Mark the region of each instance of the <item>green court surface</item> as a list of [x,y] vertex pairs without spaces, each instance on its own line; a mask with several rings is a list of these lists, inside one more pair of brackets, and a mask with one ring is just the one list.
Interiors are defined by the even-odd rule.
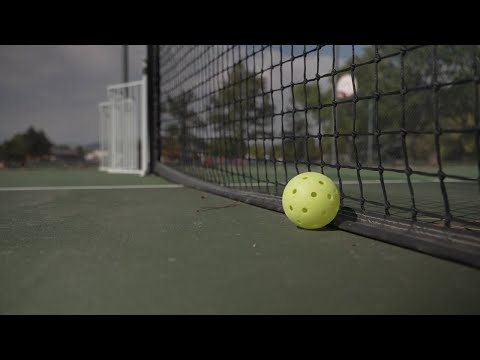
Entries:
[[[315,231],[299,230],[281,214],[187,188],[146,188],[132,189],[56,189],[37,191],[0,191],[0,314],[480,314],[480,271],[472,268],[331,228]],[[128,175],[109,175],[90,170],[62,171],[58,170],[0,171],[0,187],[43,186],[138,185],[167,184],[159,178]]]
[[30,169],[0,170],[0,187],[30,187],[53,186],[79,186],[132,185],[142,185],[165,184],[170,183],[160,178],[151,176],[143,177],[133,175],[113,174],[108,174],[92,168],[79,169],[78,167],[71,169]]

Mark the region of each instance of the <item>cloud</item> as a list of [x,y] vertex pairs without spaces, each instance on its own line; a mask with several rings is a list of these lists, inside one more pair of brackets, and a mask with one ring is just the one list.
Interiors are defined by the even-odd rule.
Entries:
[[[57,48],[66,61],[70,63],[78,70],[84,72],[91,72],[92,70],[96,72],[102,72],[111,70],[113,64],[119,64],[120,53],[120,47],[111,45],[67,45]],[[120,66],[119,66],[117,70],[120,74]]]
[[45,131],[52,141],[60,143],[84,144],[98,140],[98,118],[97,103],[105,99],[107,84],[121,82],[121,50],[119,45],[84,45],[44,46],[31,45],[27,46],[0,46],[0,142],[25,129],[32,125]]

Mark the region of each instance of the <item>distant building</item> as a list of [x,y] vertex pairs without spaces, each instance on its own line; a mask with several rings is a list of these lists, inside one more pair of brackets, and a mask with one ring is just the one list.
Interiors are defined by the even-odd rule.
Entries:
[[100,162],[102,158],[104,158],[107,154],[106,152],[98,149],[94,149],[96,150],[91,151],[86,154],[85,154],[84,158],[87,162],[98,163]]
[[83,162],[84,160],[82,156],[75,150],[69,149],[71,148],[53,146],[50,151],[50,161],[53,162],[58,162],[68,164]]

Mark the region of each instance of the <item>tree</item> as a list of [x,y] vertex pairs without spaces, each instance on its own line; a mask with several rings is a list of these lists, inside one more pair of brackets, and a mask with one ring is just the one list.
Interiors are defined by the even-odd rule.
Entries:
[[45,135],[43,131],[37,131],[32,127],[30,127],[25,134],[25,140],[27,144],[27,155],[37,157],[43,156],[48,154],[52,145],[51,143]]
[[78,145],[80,146],[77,146],[75,150],[79,157],[83,158],[85,154],[85,152],[82,146]]
[[196,112],[191,109],[191,104],[196,101],[196,96],[192,90],[183,91],[178,95],[174,97],[169,96],[162,108],[172,117],[172,122],[167,126],[166,130],[167,136],[164,140],[163,148],[165,149],[164,154],[168,157],[177,159],[181,157],[184,162],[198,158],[197,153],[203,148],[203,140],[196,135],[196,132],[200,131],[204,125],[198,116]]
[[210,113],[209,122],[212,126],[216,136],[220,136],[225,140],[226,144],[222,145],[224,149],[231,149],[225,155],[230,158],[243,158],[247,153],[247,143],[248,139],[254,139],[263,136],[264,130],[266,136],[272,136],[272,129],[266,129],[263,125],[273,112],[273,108],[270,101],[270,94],[265,93],[266,83],[263,78],[250,71],[241,63],[236,63],[229,72],[227,78],[222,85],[215,96],[211,98],[209,109]]
[[25,164],[27,156],[29,152],[28,145],[26,138],[23,134],[16,134],[13,138],[9,140],[4,143],[6,158],[7,163],[18,163],[23,166]]
[[[331,158],[326,158],[325,154],[330,154],[331,145],[334,140],[330,135],[334,134],[334,110],[332,106],[333,96],[331,88],[322,89],[320,83],[314,83],[307,85],[297,85],[293,87],[292,106],[295,110],[295,117],[291,116],[286,132],[287,135],[295,135],[296,140],[295,145],[296,158],[300,160],[306,160],[307,155],[310,160],[322,158],[327,163]],[[351,119],[353,115],[352,110],[345,106],[340,106],[336,108],[337,131],[341,133],[345,131],[346,123],[340,119]],[[345,143],[338,144],[340,153],[345,153],[348,145]],[[322,139],[314,137],[306,141],[307,135],[313,136],[321,134]],[[289,153],[288,156],[295,156]]]
[[[385,45],[366,47],[364,52],[353,59],[348,59],[347,64],[356,64],[353,72],[357,82],[356,95],[359,100],[355,105],[352,100],[338,105],[334,111],[332,106],[333,92],[331,87],[320,89],[317,83],[294,86],[294,105],[301,109],[308,108],[309,124],[322,124],[322,133],[332,133],[333,117],[335,111],[337,130],[340,134],[365,133],[369,130],[369,121],[373,132],[377,130],[382,134],[379,139],[380,153],[384,161],[403,159],[403,151],[400,131],[403,127],[407,132],[407,143],[410,159],[426,162],[430,160],[435,152],[434,133],[436,119],[441,129],[459,129],[472,128],[475,102],[474,87],[468,81],[473,79],[475,65],[480,72],[480,46],[432,46],[424,47]],[[473,139],[466,140],[466,136],[457,133],[441,135],[441,154],[446,159],[452,159],[456,157],[469,157],[474,150]],[[361,160],[366,160],[365,152],[369,137],[360,135],[355,140]],[[338,147],[340,153],[352,156],[352,137],[341,137],[342,142]],[[377,158],[378,147],[374,139],[373,156]],[[302,119],[305,125],[305,118],[297,113],[297,119]],[[379,95],[377,100],[373,97],[377,91]],[[393,130],[395,134],[384,134]]]
[[31,126],[25,133],[17,134],[11,139],[4,142],[1,157],[6,163],[18,163],[24,165],[28,157],[38,158],[49,154],[52,144],[45,135],[43,131],[37,131]]

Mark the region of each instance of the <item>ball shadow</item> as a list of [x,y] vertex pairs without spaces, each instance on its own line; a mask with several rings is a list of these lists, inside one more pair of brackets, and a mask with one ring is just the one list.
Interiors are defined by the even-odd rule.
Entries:
[[340,231],[339,226],[343,223],[347,221],[352,222],[356,222],[358,217],[356,212],[353,208],[347,207],[341,207],[341,214],[337,214],[336,218],[330,223],[323,228],[315,229],[305,229],[298,226],[297,225],[297,229],[300,229],[304,231],[331,232],[332,231]]

